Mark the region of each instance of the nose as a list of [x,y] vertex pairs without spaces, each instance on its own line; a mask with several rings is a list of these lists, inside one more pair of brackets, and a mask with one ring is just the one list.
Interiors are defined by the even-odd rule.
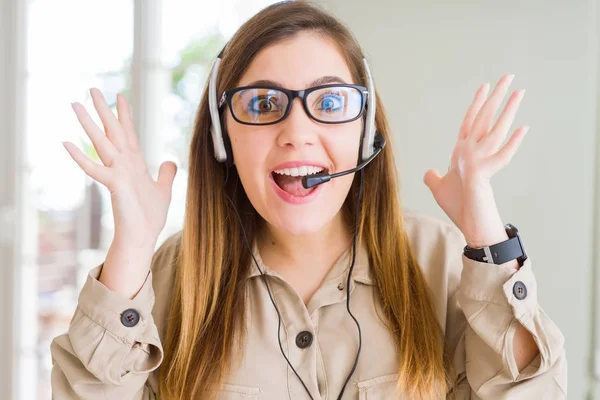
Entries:
[[317,123],[309,117],[304,108],[301,98],[296,98],[292,103],[289,115],[281,123],[281,128],[277,140],[279,146],[284,147],[292,147],[298,149],[305,145],[313,145],[317,139]]

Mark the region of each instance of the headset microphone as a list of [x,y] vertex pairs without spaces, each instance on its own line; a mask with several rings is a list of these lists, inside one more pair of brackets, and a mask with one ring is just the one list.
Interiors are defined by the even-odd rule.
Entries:
[[365,167],[382,151],[386,144],[385,138],[381,135],[377,135],[374,140],[374,144],[375,152],[370,156],[363,162],[353,169],[347,170],[333,174],[326,174],[307,175],[302,178],[302,184],[304,188],[308,189],[318,185],[329,181],[330,179],[346,175],[352,173],[358,172]]

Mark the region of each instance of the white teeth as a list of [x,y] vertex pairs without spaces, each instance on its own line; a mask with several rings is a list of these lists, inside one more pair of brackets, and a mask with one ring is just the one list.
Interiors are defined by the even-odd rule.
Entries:
[[324,168],[312,166],[302,166],[297,168],[288,168],[272,171],[278,174],[292,176],[304,176],[309,175],[316,174],[324,170]]

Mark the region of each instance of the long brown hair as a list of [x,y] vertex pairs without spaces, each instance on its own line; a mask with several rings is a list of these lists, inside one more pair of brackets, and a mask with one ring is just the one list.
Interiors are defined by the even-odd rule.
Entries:
[[[262,219],[252,206],[241,185],[235,168],[231,168],[228,182],[224,188],[225,168],[214,159],[207,85],[197,113],[191,145],[186,213],[164,346],[164,359],[161,366],[159,396],[166,399],[214,398],[217,389],[232,367],[232,355],[242,350],[245,303],[245,277],[249,271],[251,259],[237,217],[225,196],[224,191],[234,200],[250,244],[255,239]],[[399,368],[398,388],[412,397],[443,397],[452,386],[449,357],[427,284],[410,246],[404,228],[392,145],[388,146],[365,170],[364,190],[359,221],[357,241],[364,243],[368,250],[370,265],[383,308],[380,314],[395,339]],[[246,22],[228,43],[223,55],[217,83],[217,94],[236,85],[253,59],[264,48],[304,31],[313,32],[336,42],[350,69],[355,83],[366,86],[366,73],[362,64],[363,54],[351,32],[335,18],[317,6],[304,2],[283,2],[267,7]],[[342,209],[346,221],[353,225],[361,175],[357,174]],[[390,130],[382,102],[377,94],[376,128],[390,144]]]

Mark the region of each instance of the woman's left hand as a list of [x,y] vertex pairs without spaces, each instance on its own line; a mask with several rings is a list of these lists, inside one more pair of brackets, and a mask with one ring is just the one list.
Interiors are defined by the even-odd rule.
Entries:
[[501,147],[509,130],[524,94],[524,90],[514,91],[493,127],[492,123],[497,110],[502,102],[515,75],[505,75],[500,80],[488,99],[489,85],[486,83],[479,88],[471,105],[468,110],[461,126],[457,141],[452,154],[449,169],[443,177],[432,169],[427,171],[424,177],[424,181],[431,191],[437,203],[462,232],[469,246],[475,248],[489,246],[507,240],[504,224],[498,212],[490,182],[491,177],[509,163],[530,127],[522,126],[515,130],[507,142]]

